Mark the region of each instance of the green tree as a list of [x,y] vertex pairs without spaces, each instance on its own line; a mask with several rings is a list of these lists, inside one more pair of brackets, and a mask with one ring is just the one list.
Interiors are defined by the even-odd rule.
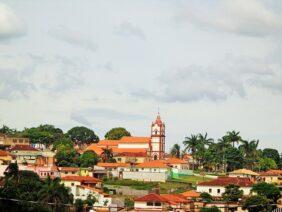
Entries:
[[273,159],[278,166],[280,163],[280,157],[279,153],[276,149],[266,148],[265,148],[262,153],[262,157],[267,158]]
[[204,192],[200,194],[200,199],[201,197],[203,201],[208,202],[212,202],[213,198],[212,197],[209,193],[205,192]]
[[277,169],[277,165],[273,159],[269,158],[260,158],[259,160],[257,169],[261,171],[266,171],[270,169]]
[[221,212],[221,211],[218,207],[214,206],[208,208],[207,207],[203,208],[200,209],[200,212]]
[[230,147],[226,149],[225,154],[227,166],[227,171],[234,171],[232,170],[243,168],[244,163],[244,159],[243,155],[241,151],[234,147]]
[[208,134],[207,133],[203,134],[199,133],[201,134],[198,134],[198,141],[203,144],[206,145],[211,145],[213,143],[214,139],[210,138],[208,138]]
[[4,134],[8,136],[16,136],[20,133],[15,129],[12,129],[5,125],[3,125],[0,129],[0,133]]
[[231,131],[228,131],[226,136],[230,143],[232,143],[233,148],[235,143],[240,143],[238,142],[242,140],[242,139],[240,135],[240,132],[236,132],[235,130]]
[[57,140],[53,143],[53,150],[57,150],[58,148],[59,147],[63,145],[64,146],[66,146],[70,148],[74,146],[74,144],[70,139],[66,137],[63,137]]
[[87,151],[85,152],[78,157],[78,163],[80,167],[92,167],[97,164],[98,160],[98,157],[96,153],[92,151]]
[[52,125],[44,124],[46,125],[40,125],[37,127],[27,128],[20,134],[24,137],[26,137],[30,139],[31,143],[39,143],[49,146],[55,142],[57,140],[63,137],[63,132],[61,129],[57,128],[56,128]]
[[111,148],[102,148],[103,152],[101,153],[101,157],[104,163],[105,162],[113,162],[113,152]]
[[78,156],[74,148],[71,146],[61,144],[57,146],[57,151],[55,157],[57,161],[58,162],[56,162],[58,166],[67,166],[65,167],[72,166],[77,166],[77,158]]
[[84,205],[85,203],[88,207],[92,207],[95,203],[96,201],[97,203],[97,200],[94,196],[89,194],[87,197],[88,198],[84,201]]
[[74,206],[75,204],[75,211],[78,212],[82,212],[84,207],[84,201],[81,199],[76,199],[75,202]]
[[223,194],[223,199],[226,201],[230,201],[237,202],[241,197],[242,199],[243,194],[243,190],[240,190],[240,186],[231,184],[225,187],[225,192]]
[[82,144],[87,144],[96,143],[99,141],[99,137],[94,133],[94,131],[88,128],[82,126],[80,127],[75,127],[71,129],[67,132],[67,136],[74,142],[77,144],[81,145]]
[[253,166],[256,161],[257,161],[258,157],[258,153],[257,149],[259,142],[258,140],[253,140],[249,142],[245,140],[241,140],[241,144],[242,143],[239,147],[240,150],[242,151],[245,158],[246,167],[249,169],[253,169]]
[[270,206],[269,208],[269,203],[268,199],[265,196],[255,195],[253,196],[248,197],[244,203],[243,208],[245,211],[246,209],[250,212],[258,212],[258,211],[262,212],[266,212],[271,211]]
[[61,184],[59,178],[56,178],[53,180],[48,176],[45,180],[43,185],[39,191],[38,192],[38,196],[40,201],[44,203],[54,203],[56,208],[61,204],[71,204],[73,201],[73,197],[70,193],[70,190],[63,185],[65,184]]
[[121,127],[116,127],[118,128],[113,128],[104,135],[105,139],[110,140],[118,140],[125,136],[131,136],[130,132],[128,132],[125,128]]
[[193,135],[193,134],[189,137],[185,137],[185,141],[184,139],[183,143],[185,147],[184,151],[191,151],[191,152],[193,159],[193,171],[195,168],[195,161],[194,161],[197,149],[198,141],[198,135]]
[[174,144],[170,151],[170,153],[173,157],[180,158],[181,151],[180,146],[179,144]]
[[125,207],[128,208],[133,208],[134,206],[134,201],[133,200],[129,198],[125,198],[124,203]]
[[276,202],[281,196],[279,188],[274,185],[275,184],[270,184],[263,182],[255,184],[254,184],[251,191],[254,192],[259,195],[264,196],[268,199],[272,201],[273,203],[277,203]]

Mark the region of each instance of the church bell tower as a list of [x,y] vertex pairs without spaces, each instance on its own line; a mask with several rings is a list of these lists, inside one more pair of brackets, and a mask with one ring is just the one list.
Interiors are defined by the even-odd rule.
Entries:
[[153,123],[152,121],[151,130],[151,159],[154,160],[164,159],[165,149],[165,124],[166,123],[162,122],[159,112],[156,119]]

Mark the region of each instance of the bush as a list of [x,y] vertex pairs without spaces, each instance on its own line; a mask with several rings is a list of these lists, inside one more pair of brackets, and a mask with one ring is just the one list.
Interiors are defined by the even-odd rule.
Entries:
[[221,212],[219,208],[215,206],[214,206],[210,208],[201,208],[200,212]]

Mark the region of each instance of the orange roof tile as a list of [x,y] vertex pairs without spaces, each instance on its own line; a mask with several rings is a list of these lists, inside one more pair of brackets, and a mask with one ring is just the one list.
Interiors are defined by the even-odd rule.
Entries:
[[148,143],[152,140],[151,139],[150,137],[137,137],[125,136],[121,138],[119,142],[122,143]]
[[200,193],[194,190],[189,190],[187,191],[182,193],[183,196],[187,198],[196,198],[200,197]]
[[100,162],[96,165],[98,166],[107,168],[116,167],[127,167],[131,165],[127,163],[104,163]]
[[179,194],[161,194],[161,197],[165,197],[163,198],[167,199],[168,202],[172,204],[184,203],[188,203],[189,202],[183,195]]
[[141,168],[168,168],[168,167],[163,160],[156,160],[152,161],[149,161],[136,165],[136,167]]
[[1,157],[10,156],[10,153],[6,151],[2,150],[0,150],[0,155]]
[[219,177],[215,179],[212,179],[214,180],[198,183],[198,185],[205,186],[227,186],[231,184],[237,185],[241,187],[250,187],[254,184],[253,183],[249,178],[229,177]]
[[92,144],[88,146],[84,152],[87,151],[92,151],[96,153],[97,155],[101,155],[102,151],[103,153],[102,147],[98,146],[98,144],[94,143],[96,144]]
[[60,172],[61,171],[72,172],[76,172],[80,170],[80,168],[76,167],[59,167]]
[[171,157],[173,158],[169,158],[165,161],[168,163],[173,164],[186,164],[188,163],[184,160],[177,158],[175,158]]
[[98,142],[98,146],[108,147],[107,146],[109,147],[114,146],[118,146],[119,140],[101,140]]
[[16,145],[9,150],[11,151],[16,151],[14,150],[19,151],[40,151],[31,146],[27,145]]
[[282,175],[282,170],[267,170],[269,171],[259,173],[260,176],[273,176]]
[[102,182],[101,180],[93,177],[87,176],[64,176],[66,177],[62,177],[61,180],[64,181],[77,181],[87,183],[95,183]]
[[163,197],[158,194],[152,193],[149,194],[135,199],[134,201],[141,202],[147,202],[151,201],[160,202],[168,202],[166,198]]

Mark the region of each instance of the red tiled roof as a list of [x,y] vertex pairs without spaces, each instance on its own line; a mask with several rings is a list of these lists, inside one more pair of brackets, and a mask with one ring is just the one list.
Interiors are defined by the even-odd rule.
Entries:
[[147,155],[147,153],[142,151],[140,153],[140,151],[138,152],[123,152],[117,153],[116,157],[117,156],[122,157],[146,157]]
[[152,193],[149,194],[135,199],[134,201],[141,202],[151,202],[149,201],[156,202],[168,202],[166,198],[163,197],[158,194]]
[[231,184],[237,185],[241,187],[250,187],[254,184],[253,183],[249,178],[229,177],[219,177],[216,179],[212,179],[214,180],[198,183],[198,185],[203,186],[227,186]]
[[152,160],[154,161],[149,161],[142,163],[139,164],[135,167],[142,168],[168,168],[168,167],[164,161],[162,160]]
[[116,167],[114,168],[119,167],[127,167],[131,165],[127,163],[105,163],[99,162],[97,165],[97,166],[109,168],[114,167],[112,168]]
[[187,164],[187,161],[177,158],[168,158],[166,161],[167,163],[172,164]]
[[122,143],[148,143],[152,140],[151,139],[150,137],[137,137],[125,136],[121,138],[119,142]]
[[64,181],[77,181],[87,183],[95,183],[102,182],[101,180],[93,177],[87,176],[64,176],[66,177],[62,177],[61,180]]
[[10,156],[9,152],[2,150],[0,150],[0,155],[1,157]]
[[267,170],[269,171],[259,173],[260,176],[273,176],[282,175],[282,170]]
[[97,155],[101,155],[102,151],[103,153],[102,147],[98,146],[98,144],[94,143],[96,144],[92,144],[88,146],[84,152],[87,151],[92,151],[96,153]]
[[110,146],[108,147],[114,146],[118,146],[119,140],[101,140],[98,142],[98,146],[102,146],[105,147]]
[[165,197],[163,198],[167,199],[168,202],[172,204],[184,203],[188,203],[189,202],[183,195],[179,194],[161,194],[161,197]]
[[196,198],[200,197],[200,193],[194,190],[189,190],[187,191],[182,193],[183,196],[187,198],[194,198],[192,197]]
[[14,150],[19,151],[40,151],[31,146],[27,145],[16,145],[9,150],[11,151],[16,151]]
[[76,172],[80,170],[80,168],[76,167],[59,167],[60,172],[61,171],[70,172]]

